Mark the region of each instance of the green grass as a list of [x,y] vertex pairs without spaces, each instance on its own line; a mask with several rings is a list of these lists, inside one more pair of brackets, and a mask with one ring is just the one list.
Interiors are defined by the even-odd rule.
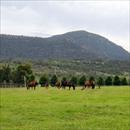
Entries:
[[1,102],[0,106],[1,110],[0,119],[1,130],[130,130],[130,87],[104,87],[100,89],[91,90],[91,89],[83,91],[79,89],[75,91],[71,90],[72,91],[66,90],[60,90],[53,88],[47,90],[44,88],[37,88],[36,91],[30,90],[28,91],[24,88],[5,88],[1,89]]

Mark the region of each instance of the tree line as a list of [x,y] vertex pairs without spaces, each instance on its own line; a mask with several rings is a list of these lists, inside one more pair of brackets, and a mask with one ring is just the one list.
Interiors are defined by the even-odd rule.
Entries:
[[[129,84],[127,79],[124,77],[122,78],[117,75],[113,77],[111,76],[105,77],[107,78],[101,77],[95,78],[92,76],[91,76],[88,78],[84,75],[80,77],[73,76],[69,77],[64,77],[60,78],[55,74],[51,76],[43,75],[41,76],[39,80],[39,84],[42,86],[45,86],[46,83],[49,83],[52,87],[55,86],[56,82],[59,81],[68,80],[72,82],[76,85],[81,86],[83,86],[86,80],[91,80],[95,81],[95,82],[98,86],[102,86],[104,85],[108,86],[115,85],[127,85]],[[4,83],[4,82],[8,83],[13,82],[11,83],[24,84],[25,82],[29,82],[36,79],[35,75],[34,75],[30,65],[26,64],[21,64],[14,68],[12,68],[8,65],[5,65],[0,68],[0,83]]]
[[[111,76],[106,77],[105,79],[101,77],[98,77],[96,80],[92,75],[90,78],[86,78],[86,76],[84,75],[80,77],[73,76],[69,78],[69,82],[70,81],[74,83],[76,85],[83,86],[86,80],[91,80],[95,81],[98,86],[102,86],[104,85],[108,86],[115,85],[117,86],[122,85],[128,85],[128,82],[126,78],[124,77],[125,78],[121,78],[118,76],[111,77]],[[49,77],[45,75],[44,75],[40,78],[39,83],[42,85],[40,86],[44,86],[46,83],[47,82],[48,82],[52,85],[50,86],[55,86],[56,82],[58,81],[58,77],[55,75],[53,75],[49,80]],[[66,77],[62,77],[61,81],[67,80],[68,78]]]

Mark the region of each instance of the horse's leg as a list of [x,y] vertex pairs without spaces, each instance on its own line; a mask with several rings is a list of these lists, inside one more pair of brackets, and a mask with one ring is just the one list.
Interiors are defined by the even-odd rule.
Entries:
[[85,88],[83,87],[80,89],[83,90]]
[[71,87],[72,86],[69,86],[69,91]]
[[95,85],[93,83],[92,88],[93,89],[95,89]]
[[88,89],[91,88],[91,85],[88,85]]
[[58,88],[59,89],[62,87],[59,85]]
[[75,90],[75,85],[73,85],[73,90]]
[[31,89],[30,88],[30,86],[27,86],[27,90]]
[[83,90],[86,88],[86,85],[82,87],[84,88],[80,89]]

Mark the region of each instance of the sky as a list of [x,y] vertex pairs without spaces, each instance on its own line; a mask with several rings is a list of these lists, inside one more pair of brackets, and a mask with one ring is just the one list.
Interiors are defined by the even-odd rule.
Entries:
[[129,16],[130,10],[130,2],[126,0],[122,1],[116,1],[118,0],[112,1],[105,1],[101,0],[93,1],[87,0],[89,1],[68,1],[70,0],[64,1],[37,1],[33,0],[33,1],[29,0],[27,1],[21,0],[23,1],[14,0],[16,1],[10,0],[2,0],[1,3],[1,28],[0,33],[2,34],[25,35],[29,36],[33,36],[48,37],[53,35],[62,34],[71,31],[83,30],[94,33],[98,34],[107,38],[117,44],[121,46],[125,49],[130,52],[130,33],[129,29],[130,25],[129,24],[130,20]]

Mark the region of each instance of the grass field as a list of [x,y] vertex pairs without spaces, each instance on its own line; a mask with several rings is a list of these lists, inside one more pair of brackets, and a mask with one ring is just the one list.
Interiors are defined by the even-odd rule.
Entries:
[[91,90],[91,89],[83,91],[79,89],[75,91],[71,90],[72,91],[66,90],[60,90],[53,88],[47,90],[44,88],[37,88],[36,91],[30,90],[28,91],[24,88],[6,88],[0,89],[1,93],[1,99],[0,110],[1,108],[0,120],[1,130],[130,130],[130,87],[104,87],[100,89]]

